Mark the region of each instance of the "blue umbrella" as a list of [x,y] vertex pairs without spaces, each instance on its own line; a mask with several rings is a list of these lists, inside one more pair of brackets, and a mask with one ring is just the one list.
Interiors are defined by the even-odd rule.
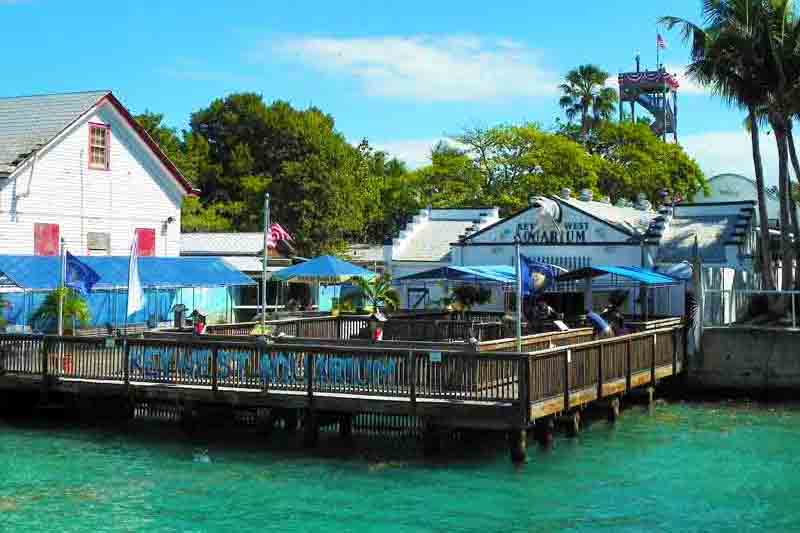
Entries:
[[368,270],[339,259],[333,256],[321,256],[300,264],[282,270],[274,274],[275,279],[292,282],[318,283],[339,284],[354,278],[371,279],[375,277],[374,273]]

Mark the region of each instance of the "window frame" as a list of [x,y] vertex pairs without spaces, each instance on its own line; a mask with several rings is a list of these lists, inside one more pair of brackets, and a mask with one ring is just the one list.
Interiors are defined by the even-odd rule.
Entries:
[[[88,155],[87,159],[88,163],[88,168],[94,170],[110,170],[111,140],[111,129],[110,125],[102,123],[96,123],[90,122],[88,132]],[[94,130],[103,130],[105,137],[105,164],[101,164],[93,163],[92,159],[93,137]]]

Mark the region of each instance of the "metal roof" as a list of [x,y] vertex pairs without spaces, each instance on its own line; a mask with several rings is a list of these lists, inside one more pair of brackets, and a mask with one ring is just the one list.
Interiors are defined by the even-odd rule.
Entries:
[[[147,288],[214,287],[253,285],[254,281],[219,258],[187,257],[140,257],[139,262],[139,272],[142,285]],[[33,290],[52,290],[58,287],[60,257],[0,255],[0,272],[21,288]],[[99,274],[101,280],[95,285],[95,289],[126,288],[128,281],[128,256],[92,256],[78,258]]]
[[47,143],[99,101],[110,93],[110,91],[92,91],[84,92],[3,98],[0,98],[0,173],[10,173],[33,152]]
[[602,276],[610,274],[645,284],[646,285],[660,285],[675,284],[679,282],[672,277],[650,270],[632,266],[594,266],[578,269],[561,275],[555,280],[558,282],[567,281],[571,281]]
[[201,255],[256,255],[262,253],[264,242],[264,234],[260,232],[229,232],[225,233],[182,233],[180,244],[181,254]]

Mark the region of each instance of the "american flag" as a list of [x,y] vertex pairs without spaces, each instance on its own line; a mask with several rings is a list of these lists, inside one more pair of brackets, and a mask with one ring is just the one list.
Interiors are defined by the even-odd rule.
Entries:
[[667,47],[666,43],[660,34],[659,32],[657,35],[657,47],[661,49],[666,49]]
[[276,248],[278,241],[292,241],[293,239],[289,233],[278,223],[273,223],[270,227],[267,236],[267,248]]

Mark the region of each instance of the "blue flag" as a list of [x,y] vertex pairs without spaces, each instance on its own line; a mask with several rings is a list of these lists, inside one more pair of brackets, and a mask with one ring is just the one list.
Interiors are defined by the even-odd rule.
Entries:
[[536,261],[524,256],[520,256],[521,260],[520,262],[522,281],[522,290],[523,296],[528,296],[537,292],[547,289],[555,282],[555,278],[561,273],[562,269],[556,266]]
[[95,284],[99,281],[100,277],[94,270],[84,263],[79,260],[68,252],[66,252],[66,265],[65,286],[74,290],[86,298]]

